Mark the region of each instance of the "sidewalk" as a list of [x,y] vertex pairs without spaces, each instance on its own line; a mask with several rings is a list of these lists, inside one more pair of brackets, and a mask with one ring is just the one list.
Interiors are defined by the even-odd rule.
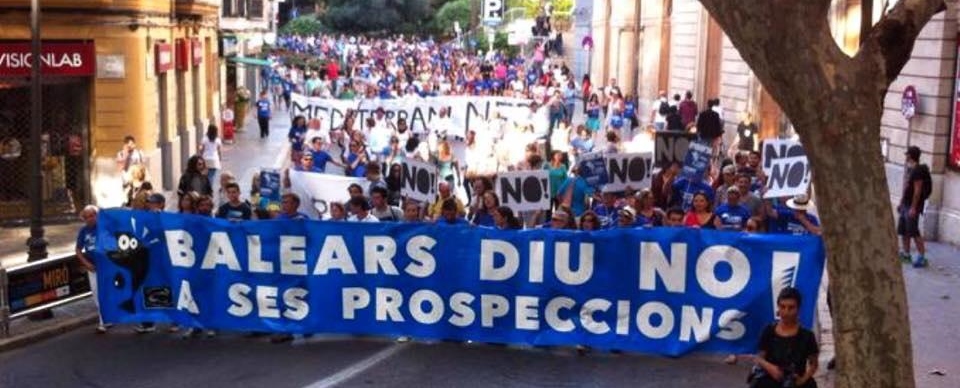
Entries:
[[[918,269],[905,265],[903,271],[907,292],[913,350],[914,374],[917,387],[932,388],[951,388],[960,387],[960,340],[954,330],[954,323],[960,321],[960,282],[960,247],[927,241],[926,246],[930,267]],[[824,281],[818,303],[818,333],[821,348],[820,369],[816,375],[820,387],[833,387],[835,371],[826,370],[827,362],[834,357],[835,351],[831,317],[826,304],[826,281]],[[944,372],[945,376],[933,375],[934,371]]]

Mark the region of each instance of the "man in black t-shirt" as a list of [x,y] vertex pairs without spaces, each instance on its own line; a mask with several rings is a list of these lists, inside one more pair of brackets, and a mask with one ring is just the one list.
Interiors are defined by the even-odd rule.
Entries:
[[738,150],[745,151],[751,151],[755,150],[756,140],[758,137],[758,126],[753,122],[753,118],[751,112],[744,112],[744,119],[739,123],[737,128],[738,140]]
[[[924,241],[919,229],[919,218],[923,211],[926,198],[929,194],[929,189],[932,184],[929,167],[919,163],[921,152],[920,148],[916,146],[910,146],[906,152],[906,158],[903,191],[898,209],[898,220],[897,231],[903,245],[903,249],[900,253],[901,262],[912,262],[914,267],[924,267],[928,264],[925,255],[925,248]],[[915,259],[911,259],[910,252],[911,239],[917,244],[918,255]]]
[[228,201],[219,207],[216,213],[216,218],[226,219],[230,221],[239,221],[250,220],[252,217],[252,209],[249,203],[240,200],[240,189],[238,184],[234,182],[230,182],[224,187],[227,195]]
[[761,336],[757,355],[754,359],[756,365],[749,378],[752,387],[763,388],[785,387],[816,388],[817,384],[813,377],[818,368],[818,360],[819,348],[813,332],[800,326],[798,319],[801,296],[796,288],[786,287],[777,296],[777,313],[780,319],[777,323],[767,326]]

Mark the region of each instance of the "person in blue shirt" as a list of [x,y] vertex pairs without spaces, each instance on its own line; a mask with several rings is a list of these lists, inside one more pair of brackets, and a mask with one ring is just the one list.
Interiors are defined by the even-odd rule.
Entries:
[[496,194],[492,191],[485,191],[482,196],[481,206],[469,216],[472,225],[476,226],[491,227],[495,227],[495,219],[494,214],[500,206],[500,201]]
[[768,220],[768,232],[776,234],[809,235],[821,235],[821,230],[818,218],[808,212],[810,205],[810,201],[807,195],[801,194],[791,199],[786,202],[786,206],[780,205],[772,205],[768,200],[766,203]]
[[293,193],[286,193],[281,198],[281,210],[277,215],[275,219],[280,220],[308,220],[310,216],[298,211],[301,201],[298,195]]
[[303,153],[303,149],[305,138],[304,139],[307,129],[305,116],[299,115],[294,118],[291,127],[288,132],[288,139],[291,145],[291,162],[296,163],[300,160],[300,158]]
[[745,207],[739,204],[740,194],[739,188],[735,186],[731,186],[726,190],[727,196],[727,203],[718,206],[715,210],[715,225],[717,229],[724,230],[730,230],[739,231],[743,230],[747,222],[751,216],[750,211]]
[[569,206],[573,212],[575,217],[579,217],[586,210],[588,198],[593,195],[595,189],[589,185],[583,177],[579,176],[579,167],[575,166],[572,170],[573,176],[569,177],[560,187],[557,198],[560,204]]
[[620,212],[623,208],[622,206],[617,206],[617,195],[613,192],[605,188],[602,195],[602,202],[593,207],[593,211],[599,218],[601,223],[600,227],[605,229],[615,227],[618,223],[618,219]]
[[281,84],[286,110],[290,111],[291,96],[295,88],[295,84],[291,81],[289,74],[282,80]]
[[262,91],[260,97],[256,102],[258,123],[260,128],[260,135],[261,139],[265,138],[269,136],[269,122],[272,115],[271,108],[271,104],[268,98],[267,91]]
[[324,149],[324,137],[316,136],[311,139],[311,147],[307,153],[313,157],[313,163],[320,172],[325,172],[327,163],[331,163],[335,165],[343,167],[343,163],[334,158],[331,154]]
[[[87,271],[87,276],[93,296],[94,303],[99,307],[98,291],[97,284],[96,269],[92,255],[96,249],[97,235],[97,216],[100,209],[93,205],[87,205],[78,215],[85,224],[78,233],[76,241],[76,257]],[[100,317],[100,321],[96,329],[97,333],[106,333],[111,325],[103,323],[102,317]]]
[[458,208],[457,204],[453,198],[449,198],[444,200],[441,206],[441,215],[437,218],[436,223],[438,225],[470,225],[470,223],[465,219],[459,216]]

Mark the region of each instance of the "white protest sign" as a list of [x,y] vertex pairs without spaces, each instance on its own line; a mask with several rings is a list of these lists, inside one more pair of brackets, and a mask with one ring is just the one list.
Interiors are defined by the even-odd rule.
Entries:
[[793,196],[806,193],[811,181],[811,170],[802,144],[794,140],[786,140],[774,139],[764,141],[762,153],[762,166],[767,179],[764,197],[771,198]]
[[346,205],[350,198],[348,188],[352,184],[359,184],[365,194],[368,190],[369,182],[366,178],[356,178],[318,173],[289,170],[290,191],[298,195],[301,201],[299,211],[308,215],[312,218],[320,218],[329,213],[329,204],[336,201]]
[[608,170],[608,182],[604,188],[614,191],[624,191],[628,186],[634,189],[646,188],[650,187],[652,182],[653,156],[652,152],[645,153],[611,154],[606,155]]
[[[471,129],[479,131],[487,130],[485,121],[499,113],[510,121],[522,121],[528,117],[530,100],[525,99],[501,97],[449,96],[422,98],[418,96],[409,96],[397,99],[378,99],[346,100],[330,99],[293,94],[291,98],[291,116],[302,115],[309,119],[318,118],[326,129],[333,129],[341,126],[347,110],[352,109],[358,113],[353,128],[359,130],[367,118],[373,117],[378,108],[383,108],[387,118],[395,122],[397,118],[404,118],[412,131],[420,133],[431,131],[445,131],[452,136],[464,136],[466,130]],[[451,115],[448,120],[441,120],[439,115],[440,109],[451,107]],[[451,126],[443,129],[439,126]]]
[[432,201],[436,198],[438,183],[438,171],[435,165],[414,160],[407,159],[402,163],[401,194],[406,197],[417,201],[424,202]]
[[497,175],[495,185],[495,192],[501,201],[502,205],[510,208],[515,212],[537,210],[549,210],[550,203],[549,173],[545,170],[531,170],[529,171],[518,171],[501,173]]

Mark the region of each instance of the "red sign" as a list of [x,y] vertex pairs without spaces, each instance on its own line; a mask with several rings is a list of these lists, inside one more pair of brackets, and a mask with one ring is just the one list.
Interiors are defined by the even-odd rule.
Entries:
[[909,120],[915,116],[918,104],[918,96],[915,87],[912,85],[908,85],[903,92],[902,97],[901,111],[904,117]]
[[[953,117],[953,124],[951,130],[951,138],[952,138],[948,155],[947,165],[960,170],[960,117],[957,116],[960,115],[960,62],[958,62],[958,66],[956,70],[955,79],[955,97]],[[957,43],[958,47],[958,54],[960,54],[960,35],[958,35]]]
[[173,68],[173,55],[171,45],[167,43],[155,43],[155,67],[156,73],[164,73]]
[[201,41],[196,38],[191,39],[192,53],[192,66],[198,66],[202,63],[203,55],[203,47]]
[[[95,46],[93,42],[81,42],[41,42],[41,70],[44,75],[79,76],[92,76],[96,71]],[[0,77],[9,76],[30,76],[31,72],[32,54],[31,43],[24,41],[0,42]]]
[[190,47],[187,43],[185,39],[176,39],[175,44],[175,49],[176,69],[183,71],[188,69],[190,60]]

